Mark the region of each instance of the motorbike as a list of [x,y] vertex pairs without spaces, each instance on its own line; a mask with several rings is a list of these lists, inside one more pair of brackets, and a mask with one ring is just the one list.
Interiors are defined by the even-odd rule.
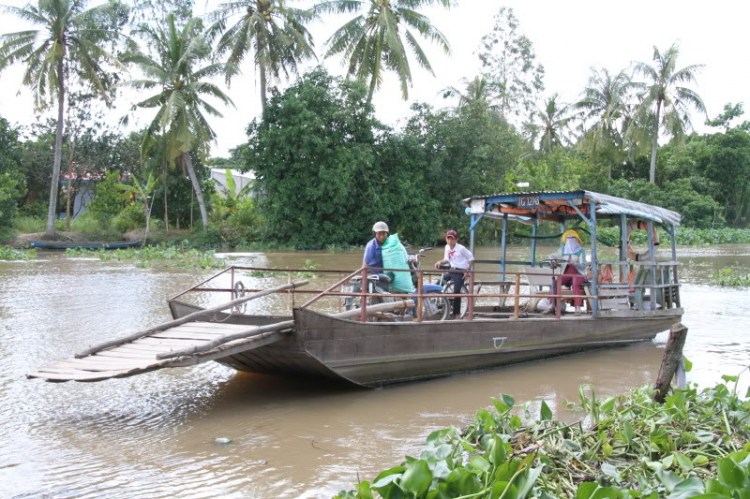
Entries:
[[[391,302],[402,299],[391,295],[391,277],[384,273],[373,274],[367,275],[367,291],[369,295],[367,299],[368,306],[383,303]],[[422,300],[423,306],[422,318],[427,321],[444,320],[450,315],[450,305],[447,299],[441,296],[431,296]],[[396,313],[380,313],[367,320],[384,321],[412,321],[417,311],[413,309]],[[415,290],[417,287],[418,271],[421,267],[420,261],[425,252],[432,248],[423,248],[414,254],[407,254],[407,260]],[[441,295],[443,291],[441,285],[425,283],[423,287],[423,294]],[[362,288],[362,275],[352,277],[349,282],[351,292],[358,293]],[[360,298],[352,296],[345,300],[345,309],[350,310],[360,307]]]

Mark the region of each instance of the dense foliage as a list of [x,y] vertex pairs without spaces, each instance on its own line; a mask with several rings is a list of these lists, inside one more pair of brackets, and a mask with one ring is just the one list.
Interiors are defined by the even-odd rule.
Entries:
[[737,393],[737,376],[724,376],[725,383],[700,391],[693,385],[684,390],[675,390],[662,406],[652,400],[653,390],[647,387],[636,389],[625,395],[600,399],[584,387],[579,390],[580,403],[570,405],[584,419],[570,424],[555,420],[549,406],[543,401],[536,419],[531,415],[530,402],[515,410],[513,398],[507,395],[492,399],[494,410],[480,409],[475,420],[463,429],[453,428],[434,431],[427,439],[426,446],[418,458],[408,457],[402,464],[382,472],[372,481],[362,481],[351,491],[339,493],[338,498],[460,498],[522,499],[526,497],[591,499],[606,498],[668,497],[674,499],[693,497],[742,499],[750,496],[750,390],[743,396]]

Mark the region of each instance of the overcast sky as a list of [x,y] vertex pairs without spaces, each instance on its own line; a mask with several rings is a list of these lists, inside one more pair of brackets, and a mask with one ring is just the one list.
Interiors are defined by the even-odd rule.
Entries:
[[[586,83],[592,66],[600,66],[615,72],[628,67],[634,61],[651,62],[654,44],[663,51],[676,42],[680,47],[679,67],[695,64],[704,64],[696,89],[703,98],[710,117],[715,117],[727,102],[750,104],[750,69],[746,52],[750,45],[750,30],[747,25],[750,14],[750,2],[738,0],[701,1],[645,0],[614,1],[600,0],[459,0],[451,10],[433,7],[423,11],[448,38],[453,52],[448,57],[427,41],[420,41],[434,67],[435,78],[412,61],[414,85],[410,90],[408,103],[402,100],[397,77],[386,72],[384,84],[374,99],[377,118],[395,127],[410,114],[409,107],[415,101],[429,102],[439,108],[453,103],[440,97],[440,91],[448,86],[461,86],[460,79],[478,75],[480,65],[476,53],[481,37],[490,32],[494,23],[493,17],[501,6],[513,8],[520,25],[519,30],[531,39],[539,62],[545,67],[545,95],[559,93],[564,102],[575,101]],[[234,80],[228,92],[237,107],[224,109],[224,118],[210,120],[219,138],[212,151],[215,156],[226,156],[229,149],[245,141],[245,126],[260,113],[259,88],[253,65],[247,63],[242,67],[243,75]],[[0,74],[0,115],[15,124],[28,125],[35,120],[29,91],[24,89],[17,95],[21,80],[20,67]],[[325,40],[351,16],[325,17],[310,27],[321,61]],[[0,33],[15,32],[25,27],[8,14],[0,14]],[[117,109],[109,111],[113,125],[128,110],[133,95],[122,95]],[[330,59],[322,62],[331,73],[343,75],[344,69],[339,60]],[[695,113],[693,122],[699,132],[705,131],[704,119]],[[141,116],[134,124],[144,126],[151,116],[150,112]],[[26,2],[5,0],[4,4],[23,6]],[[208,10],[219,2],[211,1]]]

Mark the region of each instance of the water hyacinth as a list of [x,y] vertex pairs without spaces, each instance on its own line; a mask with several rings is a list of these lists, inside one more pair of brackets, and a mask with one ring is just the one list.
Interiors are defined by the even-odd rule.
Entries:
[[0,260],[12,261],[27,260],[33,260],[36,256],[36,249],[28,249],[24,250],[18,249],[8,246],[0,246]]
[[649,387],[638,388],[625,395],[601,399],[585,388],[579,390],[580,402],[568,405],[584,418],[571,424],[555,420],[549,406],[543,401],[539,415],[529,414],[529,403],[519,410],[514,410],[515,401],[507,394],[493,400],[494,410],[480,409],[473,422],[463,429],[453,428],[436,431],[428,436],[424,452],[417,458],[408,457],[401,465],[382,472],[371,482],[361,481],[354,490],[340,492],[337,498],[455,498],[522,499],[528,497],[577,499],[659,497],[678,499],[691,497],[748,499],[750,493],[750,390],[742,397],[737,392],[738,376],[723,376],[725,382],[701,391],[694,385],[674,392],[663,405],[653,401],[653,390]]
[[195,268],[208,269],[225,268],[225,260],[214,257],[214,251],[202,251],[195,249],[186,249],[162,244],[157,246],[150,246],[140,249],[133,248],[110,250],[100,249],[96,250],[88,249],[66,249],[66,255],[74,257],[93,257],[108,261],[135,261],[138,267],[152,267],[156,266],[165,267]]

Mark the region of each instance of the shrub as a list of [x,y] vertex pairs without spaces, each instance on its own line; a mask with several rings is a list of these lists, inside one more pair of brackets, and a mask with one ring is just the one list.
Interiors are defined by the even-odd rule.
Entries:
[[146,219],[142,206],[132,203],[126,207],[112,219],[112,226],[118,231],[122,233],[145,227]]

